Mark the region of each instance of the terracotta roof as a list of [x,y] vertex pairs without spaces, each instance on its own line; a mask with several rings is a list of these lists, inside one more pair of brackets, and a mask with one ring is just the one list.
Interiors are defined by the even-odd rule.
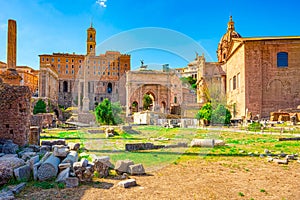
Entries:
[[252,41],[267,40],[279,40],[294,39],[300,39],[300,36],[266,36],[264,37],[249,37],[235,38],[232,40],[243,41]]

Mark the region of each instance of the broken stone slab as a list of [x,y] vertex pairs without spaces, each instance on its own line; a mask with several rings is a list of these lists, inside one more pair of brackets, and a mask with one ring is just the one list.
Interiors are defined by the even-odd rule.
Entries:
[[80,143],[68,143],[68,145],[70,149],[71,150],[78,151],[80,148]]
[[88,160],[86,158],[82,158],[80,161],[81,167],[87,167],[88,165]]
[[99,156],[101,157],[97,157],[93,158],[93,163],[97,162],[95,161],[100,161],[110,168],[113,169],[114,167],[112,163],[110,161],[110,157],[108,156]]
[[10,190],[6,191],[1,191],[0,194],[0,200],[14,200],[15,198],[13,192]]
[[66,177],[65,183],[67,188],[73,188],[78,186],[79,184],[79,179],[76,177],[68,177],[67,179]]
[[54,156],[55,155],[51,155],[46,161],[42,163],[40,167],[39,167],[37,172],[38,176],[38,179],[42,181],[47,180],[51,178],[56,177],[58,172],[58,165],[60,164],[60,160],[59,158]]
[[9,154],[16,154],[16,153],[19,148],[19,146],[17,144],[13,143],[5,143],[4,145],[3,143],[2,152],[2,153]]
[[286,155],[285,159],[286,158],[288,160],[296,160],[296,156],[294,155]]
[[4,157],[0,157],[0,186],[6,184],[13,176],[13,171],[14,169],[19,167],[25,165],[25,161],[19,158],[13,157],[8,157],[2,156]]
[[128,169],[130,165],[134,165],[134,162],[130,160],[119,160],[116,162],[115,169],[118,174],[127,173],[128,171]]
[[34,164],[32,171],[33,171],[33,178],[35,181],[38,180],[38,172],[37,174],[38,170],[39,166],[40,168],[41,162],[37,162],[39,163]]
[[137,185],[136,180],[134,179],[129,179],[121,181],[118,183],[118,186],[125,188],[127,188],[132,187]]
[[103,178],[108,176],[109,174],[109,167],[105,162],[107,161],[102,162],[104,161],[98,159],[93,162],[94,164],[94,170],[99,174],[99,178]]
[[19,152],[18,155],[20,157],[22,157],[24,153],[29,152],[34,152],[32,148],[23,148],[25,149],[21,149],[23,150]]
[[4,153],[0,153],[0,157],[4,156],[5,154]]
[[40,148],[40,152],[43,153],[49,152],[51,150],[51,146],[49,145],[42,145]]
[[191,146],[194,147],[200,147],[213,148],[215,144],[215,140],[213,139],[193,139],[191,142]]
[[39,162],[39,156],[37,155],[33,157],[28,160],[27,163],[30,167],[32,170],[33,168],[33,166],[37,163]]
[[145,170],[142,164],[136,164],[134,165],[130,165],[128,169],[128,173],[132,175],[143,175],[145,174]]
[[48,150],[42,158],[40,162],[42,163],[46,161],[52,154],[52,152],[48,152]]
[[2,156],[2,158],[10,158],[15,157],[13,158],[18,158],[18,155],[16,154],[4,154],[6,155]]
[[216,139],[214,141],[214,146],[225,146],[226,145],[224,140],[220,140]]
[[73,164],[73,163],[78,161],[78,153],[75,151],[70,151],[66,158],[61,162],[64,163],[71,163],[72,166]]
[[28,165],[24,165],[24,166],[19,167],[15,169],[14,170],[14,174],[17,180],[20,181],[28,181],[30,177],[31,173],[31,170],[29,166]]
[[71,168],[67,168],[65,169],[59,173],[55,181],[56,182],[61,182],[65,183],[66,179],[69,177],[70,169]]
[[72,167],[71,163],[62,163],[58,165],[60,171],[61,171],[67,168],[71,168]]
[[21,183],[15,186],[10,187],[10,189],[13,193],[14,194],[18,194],[25,188],[26,184],[24,181],[23,183]]
[[65,158],[68,154],[69,153],[69,149],[68,146],[60,145],[55,145],[53,146],[52,147],[53,151],[53,155],[57,157]]
[[82,182],[87,182],[91,181],[94,173],[94,166],[89,164],[87,167],[82,167],[80,162],[75,162],[77,163],[74,163],[73,167],[75,174],[79,179]]
[[23,153],[21,158],[25,161],[26,161],[33,157],[37,155],[37,153],[35,152],[25,152]]
[[277,159],[273,159],[273,163],[274,162],[278,164],[288,164],[288,160],[287,159],[285,160]]
[[35,145],[31,144],[33,145],[29,145],[29,148],[33,149],[34,152],[39,152],[40,150],[40,146],[39,145]]

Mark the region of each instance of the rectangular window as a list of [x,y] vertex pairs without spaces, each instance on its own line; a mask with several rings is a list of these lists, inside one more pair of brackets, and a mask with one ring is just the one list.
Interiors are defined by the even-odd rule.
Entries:
[[60,62],[60,58],[58,58],[58,62]]
[[68,74],[68,70],[66,70],[66,74]]
[[72,64],[74,61],[74,59],[72,59]]
[[66,62],[68,62],[68,59],[66,59]]
[[66,68],[68,68],[68,64],[66,64]]
[[44,62],[44,58],[42,58],[43,63]]
[[232,91],[232,79],[230,79],[229,82],[229,91]]
[[240,73],[238,73],[237,76],[237,81],[236,79],[237,84],[237,88],[241,87],[240,86]]
[[80,63],[83,61],[79,60],[79,64]]
[[72,68],[74,68],[74,65],[72,65]]
[[286,52],[281,52],[277,53],[277,67],[288,67],[288,53]]
[[233,90],[235,90],[237,85],[236,84],[236,76],[234,76],[233,79]]
[[74,74],[74,70],[72,70],[72,74]]
[[60,64],[58,64],[58,68],[60,68]]
[[54,62],[54,58],[52,58],[52,62]]

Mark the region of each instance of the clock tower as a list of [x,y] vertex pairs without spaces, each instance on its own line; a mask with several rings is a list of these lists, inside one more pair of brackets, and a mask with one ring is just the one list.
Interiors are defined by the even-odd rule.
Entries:
[[91,23],[90,29],[89,27],[87,30],[87,55],[95,56],[96,50],[96,31],[93,27]]

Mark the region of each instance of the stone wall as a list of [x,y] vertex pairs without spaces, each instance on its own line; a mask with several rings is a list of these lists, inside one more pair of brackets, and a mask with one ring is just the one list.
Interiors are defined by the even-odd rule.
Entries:
[[41,128],[46,128],[50,127],[55,126],[53,123],[53,114],[51,113],[40,113],[42,114],[31,115],[31,126],[37,126]]
[[31,102],[30,104],[31,93],[29,87],[25,86],[11,86],[2,82],[0,78],[0,139],[11,139],[15,143],[22,146],[28,143],[28,138],[30,131],[30,114],[31,114],[30,110]]

